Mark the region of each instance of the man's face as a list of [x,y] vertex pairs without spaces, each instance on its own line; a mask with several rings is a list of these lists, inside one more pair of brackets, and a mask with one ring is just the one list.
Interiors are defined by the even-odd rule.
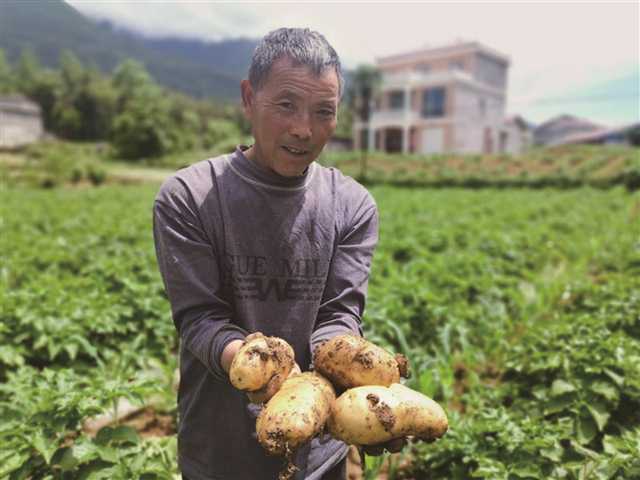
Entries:
[[334,68],[328,68],[319,76],[314,75],[310,68],[305,66],[293,66],[289,58],[281,58],[272,65],[266,83],[257,91],[253,90],[248,81],[244,79],[241,85],[245,115],[252,125],[252,130],[255,141],[255,145],[244,153],[248,158],[257,162],[283,176],[298,176],[317,158],[336,127],[339,96],[339,85],[337,75]]

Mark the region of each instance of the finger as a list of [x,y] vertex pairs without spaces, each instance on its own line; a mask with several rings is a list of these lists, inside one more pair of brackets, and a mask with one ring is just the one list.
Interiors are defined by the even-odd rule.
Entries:
[[281,387],[284,380],[280,374],[275,374],[269,381],[266,386],[259,390],[246,393],[251,403],[265,403],[269,401]]
[[264,335],[260,332],[255,332],[250,334],[245,337],[245,341],[248,342],[257,338],[262,338]]
[[383,454],[384,452],[384,446],[378,445],[373,445],[369,446],[364,446],[362,447],[365,454],[372,456],[378,456]]
[[405,437],[395,439],[391,440],[384,445],[385,448],[391,453],[397,453],[401,451],[406,445],[407,441]]

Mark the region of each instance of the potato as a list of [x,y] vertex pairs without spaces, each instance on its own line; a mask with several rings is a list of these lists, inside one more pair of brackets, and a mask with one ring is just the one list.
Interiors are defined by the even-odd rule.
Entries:
[[282,374],[278,374],[274,375],[265,387],[260,390],[247,392],[247,396],[251,403],[258,404],[265,403],[274,396],[276,392],[280,389],[285,380],[290,377],[301,373],[300,367],[295,363],[294,366],[286,377]]
[[314,352],[314,369],[324,375],[338,388],[347,389],[360,386],[375,385],[387,386],[400,381],[400,376],[408,378],[408,362],[403,355],[393,355],[361,337],[350,334],[343,334],[335,337],[319,345]]
[[258,417],[256,424],[257,439],[264,449],[270,454],[275,455],[288,456],[299,446],[309,441],[322,430],[330,414],[332,405],[335,400],[335,391],[329,381],[315,372],[307,372],[292,376],[285,381],[279,390],[268,402]]
[[291,346],[283,339],[276,337],[267,337],[258,331],[246,337],[245,342],[235,356],[230,366],[229,375],[230,381],[234,387],[242,391],[251,392],[262,390],[272,382],[271,390],[276,391],[289,374],[295,364],[294,352]]
[[389,387],[374,386],[359,387],[347,390],[335,401],[327,425],[332,436],[349,444],[358,445],[375,445],[397,438],[412,436],[429,441],[441,437],[448,430],[448,422],[445,412],[436,402],[424,395],[399,384],[393,384]]

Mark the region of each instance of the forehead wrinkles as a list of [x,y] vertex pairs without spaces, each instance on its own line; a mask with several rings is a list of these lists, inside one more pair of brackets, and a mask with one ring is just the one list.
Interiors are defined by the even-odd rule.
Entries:
[[320,100],[326,100],[333,101],[337,100],[338,94],[338,89],[337,76],[330,70],[325,71],[319,76],[314,75],[310,69],[302,67],[288,67],[273,70],[265,87],[274,95],[278,95],[288,91],[299,97],[308,97],[309,95]]

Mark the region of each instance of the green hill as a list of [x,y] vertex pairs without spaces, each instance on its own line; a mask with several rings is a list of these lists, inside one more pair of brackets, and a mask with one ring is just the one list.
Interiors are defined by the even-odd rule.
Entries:
[[106,22],[96,22],[84,16],[62,0],[29,1],[3,0],[0,4],[0,48],[4,49],[10,63],[15,63],[24,48],[30,47],[44,66],[57,67],[61,51],[66,49],[75,53],[84,63],[96,65],[101,71],[109,73],[126,58],[133,58],[141,62],[159,83],[197,97],[215,97],[219,99],[235,100],[239,98],[239,81],[245,71],[251,52],[258,41],[249,39],[207,43],[194,40],[166,39],[158,40],[146,39],[133,34],[115,30]]

